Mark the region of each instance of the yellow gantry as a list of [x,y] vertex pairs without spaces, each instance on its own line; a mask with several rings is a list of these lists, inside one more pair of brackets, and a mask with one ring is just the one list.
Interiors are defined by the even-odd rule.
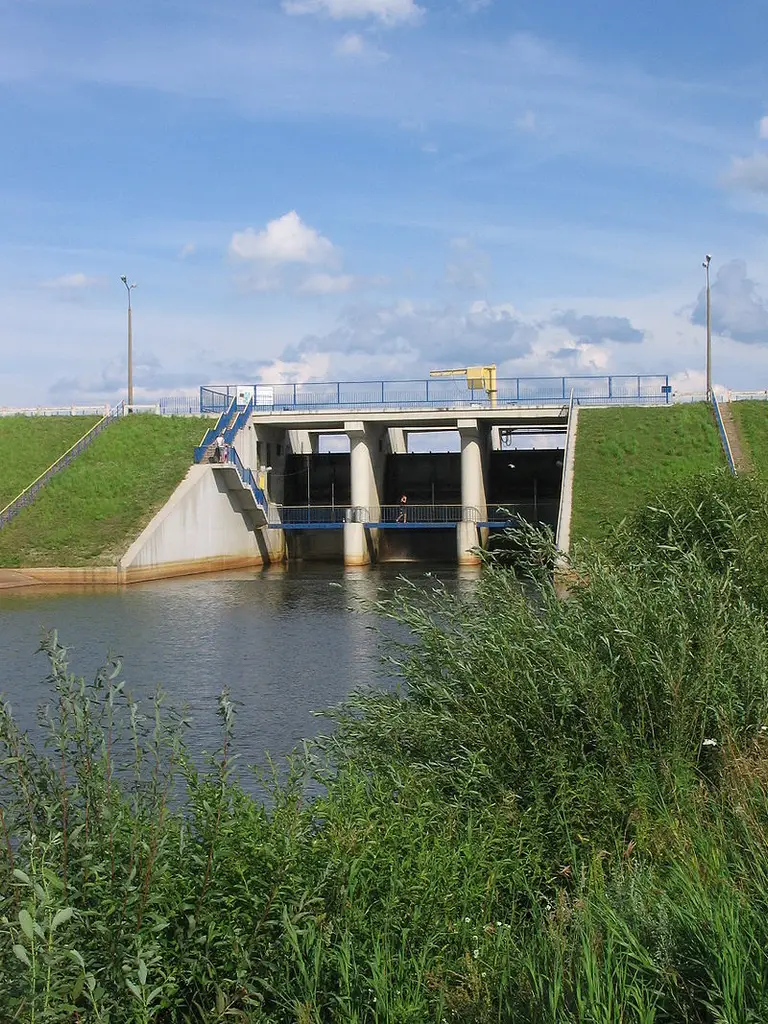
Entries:
[[484,389],[488,395],[492,408],[497,405],[497,368],[495,364],[482,366],[474,366],[462,368],[430,371],[430,377],[466,377],[468,389]]

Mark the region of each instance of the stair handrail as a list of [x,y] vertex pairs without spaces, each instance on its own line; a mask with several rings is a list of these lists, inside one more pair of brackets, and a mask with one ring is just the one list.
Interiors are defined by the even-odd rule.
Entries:
[[229,462],[234,465],[244,485],[251,490],[258,504],[261,508],[268,519],[269,504],[264,492],[258,485],[253,473],[249,468],[245,467],[234,446],[230,445],[229,450]]
[[555,543],[557,550],[561,551],[565,531],[564,518],[564,512],[566,504],[566,487],[568,471],[573,457],[574,415],[575,394],[572,388],[570,395],[567,430],[562,462],[561,485]]
[[237,407],[236,402],[236,398],[233,398],[229,406],[219,417],[214,427],[208,429],[204,435],[199,445],[194,448],[194,463],[201,463],[207,450],[213,442],[218,436],[226,431],[229,425],[229,421]]
[[725,427],[716,394],[713,388],[711,395],[713,410],[721,441],[726,457],[730,471],[734,475],[736,475],[736,468],[728,436]]
[[0,512],[0,529],[7,525],[22,509],[29,506],[35,499],[39,492],[51,478],[68,465],[79,454],[109,425],[124,414],[125,402],[121,402],[106,414],[84,434],[64,453],[49,466],[30,484],[25,488],[7,505]]

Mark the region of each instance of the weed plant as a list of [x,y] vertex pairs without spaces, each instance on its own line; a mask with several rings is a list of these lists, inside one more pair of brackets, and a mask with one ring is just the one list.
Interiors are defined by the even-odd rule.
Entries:
[[[379,610],[409,627],[409,640],[388,652],[405,682],[401,693],[359,692],[334,714],[339,728],[292,760],[286,781],[259,780],[266,803],[243,791],[233,774],[234,712],[226,692],[219,699],[222,747],[202,771],[195,770],[187,753],[185,720],[167,707],[162,693],[143,711],[126,694],[114,661],[88,683],[74,676],[55,634],[42,643],[50,664],[50,705],[41,713],[47,741],[37,748],[16,729],[10,707],[0,713],[1,770],[0,831],[0,1019],[36,1022],[262,1022],[420,1024],[424,1022],[742,1023],[768,1021],[768,660],[765,534],[768,506],[757,488],[719,475],[700,479],[624,524],[607,549],[581,554],[568,600],[554,596],[551,537],[530,531],[515,571],[491,561],[471,596],[407,585]],[[306,802],[303,786],[310,776],[325,783],[325,796]]]

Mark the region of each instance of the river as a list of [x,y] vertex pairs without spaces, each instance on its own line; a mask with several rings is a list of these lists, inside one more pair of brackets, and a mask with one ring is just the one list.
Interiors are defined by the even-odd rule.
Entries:
[[245,571],[181,578],[121,588],[84,588],[53,591],[39,588],[0,592],[0,693],[9,701],[20,724],[34,732],[37,706],[49,699],[50,689],[46,686],[47,660],[37,651],[42,630],[57,629],[60,642],[71,648],[69,667],[79,675],[91,677],[110,651],[122,657],[126,687],[136,699],[147,699],[160,682],[175,708],[187,704],[191,727],[187,739],[194,755],[217,749],[221,742],[216,697],[227,686],[237,706],[235,745],[243,763],[264,765],[267,752],[278,760],[307,738],[329,729],[330,723],[314,713],[339,703],[355,689],[366,685],[391,686],[395,681],[381,664],[380,629],[389,627],[369,609],[376,596],[391,594],[401,573],[430,587],[435,583],[426,574],[431,570],[451,591],[474,577],[453,567],[387,566],[352,571],[326,564],[321,567]]

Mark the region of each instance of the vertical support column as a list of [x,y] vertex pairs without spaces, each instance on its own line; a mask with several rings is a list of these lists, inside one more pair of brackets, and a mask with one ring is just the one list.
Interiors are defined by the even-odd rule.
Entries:
[[[258,480],[262,466],[271,466],[271,471],[265,474],[266,493],[270,506],[283,503],[285,470],[288,447],[288,430],[257,423],[252,416],[250,444],[246,447],[247,457],[240,452],[245,467],[252,469]],[[281,529],[267,527],[260,531],[269,562],[276,563],[283,562],[286,558],[285,532]],[[269,463],[266,462],[266,447],[269,443]]]
[[350,421],[344,425],[350,440],[350,463],[352,522],[344,523],[344,562],[346,566],[368,565],[375,558],[378,541],[378,530],[371,530],[367,536],[364,520],[377,522],[380,517],[380,490],[379,485],[382,475],[383,460],[379,451],[380,432],[367,428],[363,421]]
[[459,419],[456,424],[460,434],[461,448],[462,519],[457,528],[457,551],[459,565],[479,565],[481,560],[472,549],[477,547],[481,540],[486,540],[488,536],[480,538],[476,520],[484,520],[486,516],[486,503],[484,459],[487,450],[486,437],[487,430],[480,431],[477,420],[467,420]]

